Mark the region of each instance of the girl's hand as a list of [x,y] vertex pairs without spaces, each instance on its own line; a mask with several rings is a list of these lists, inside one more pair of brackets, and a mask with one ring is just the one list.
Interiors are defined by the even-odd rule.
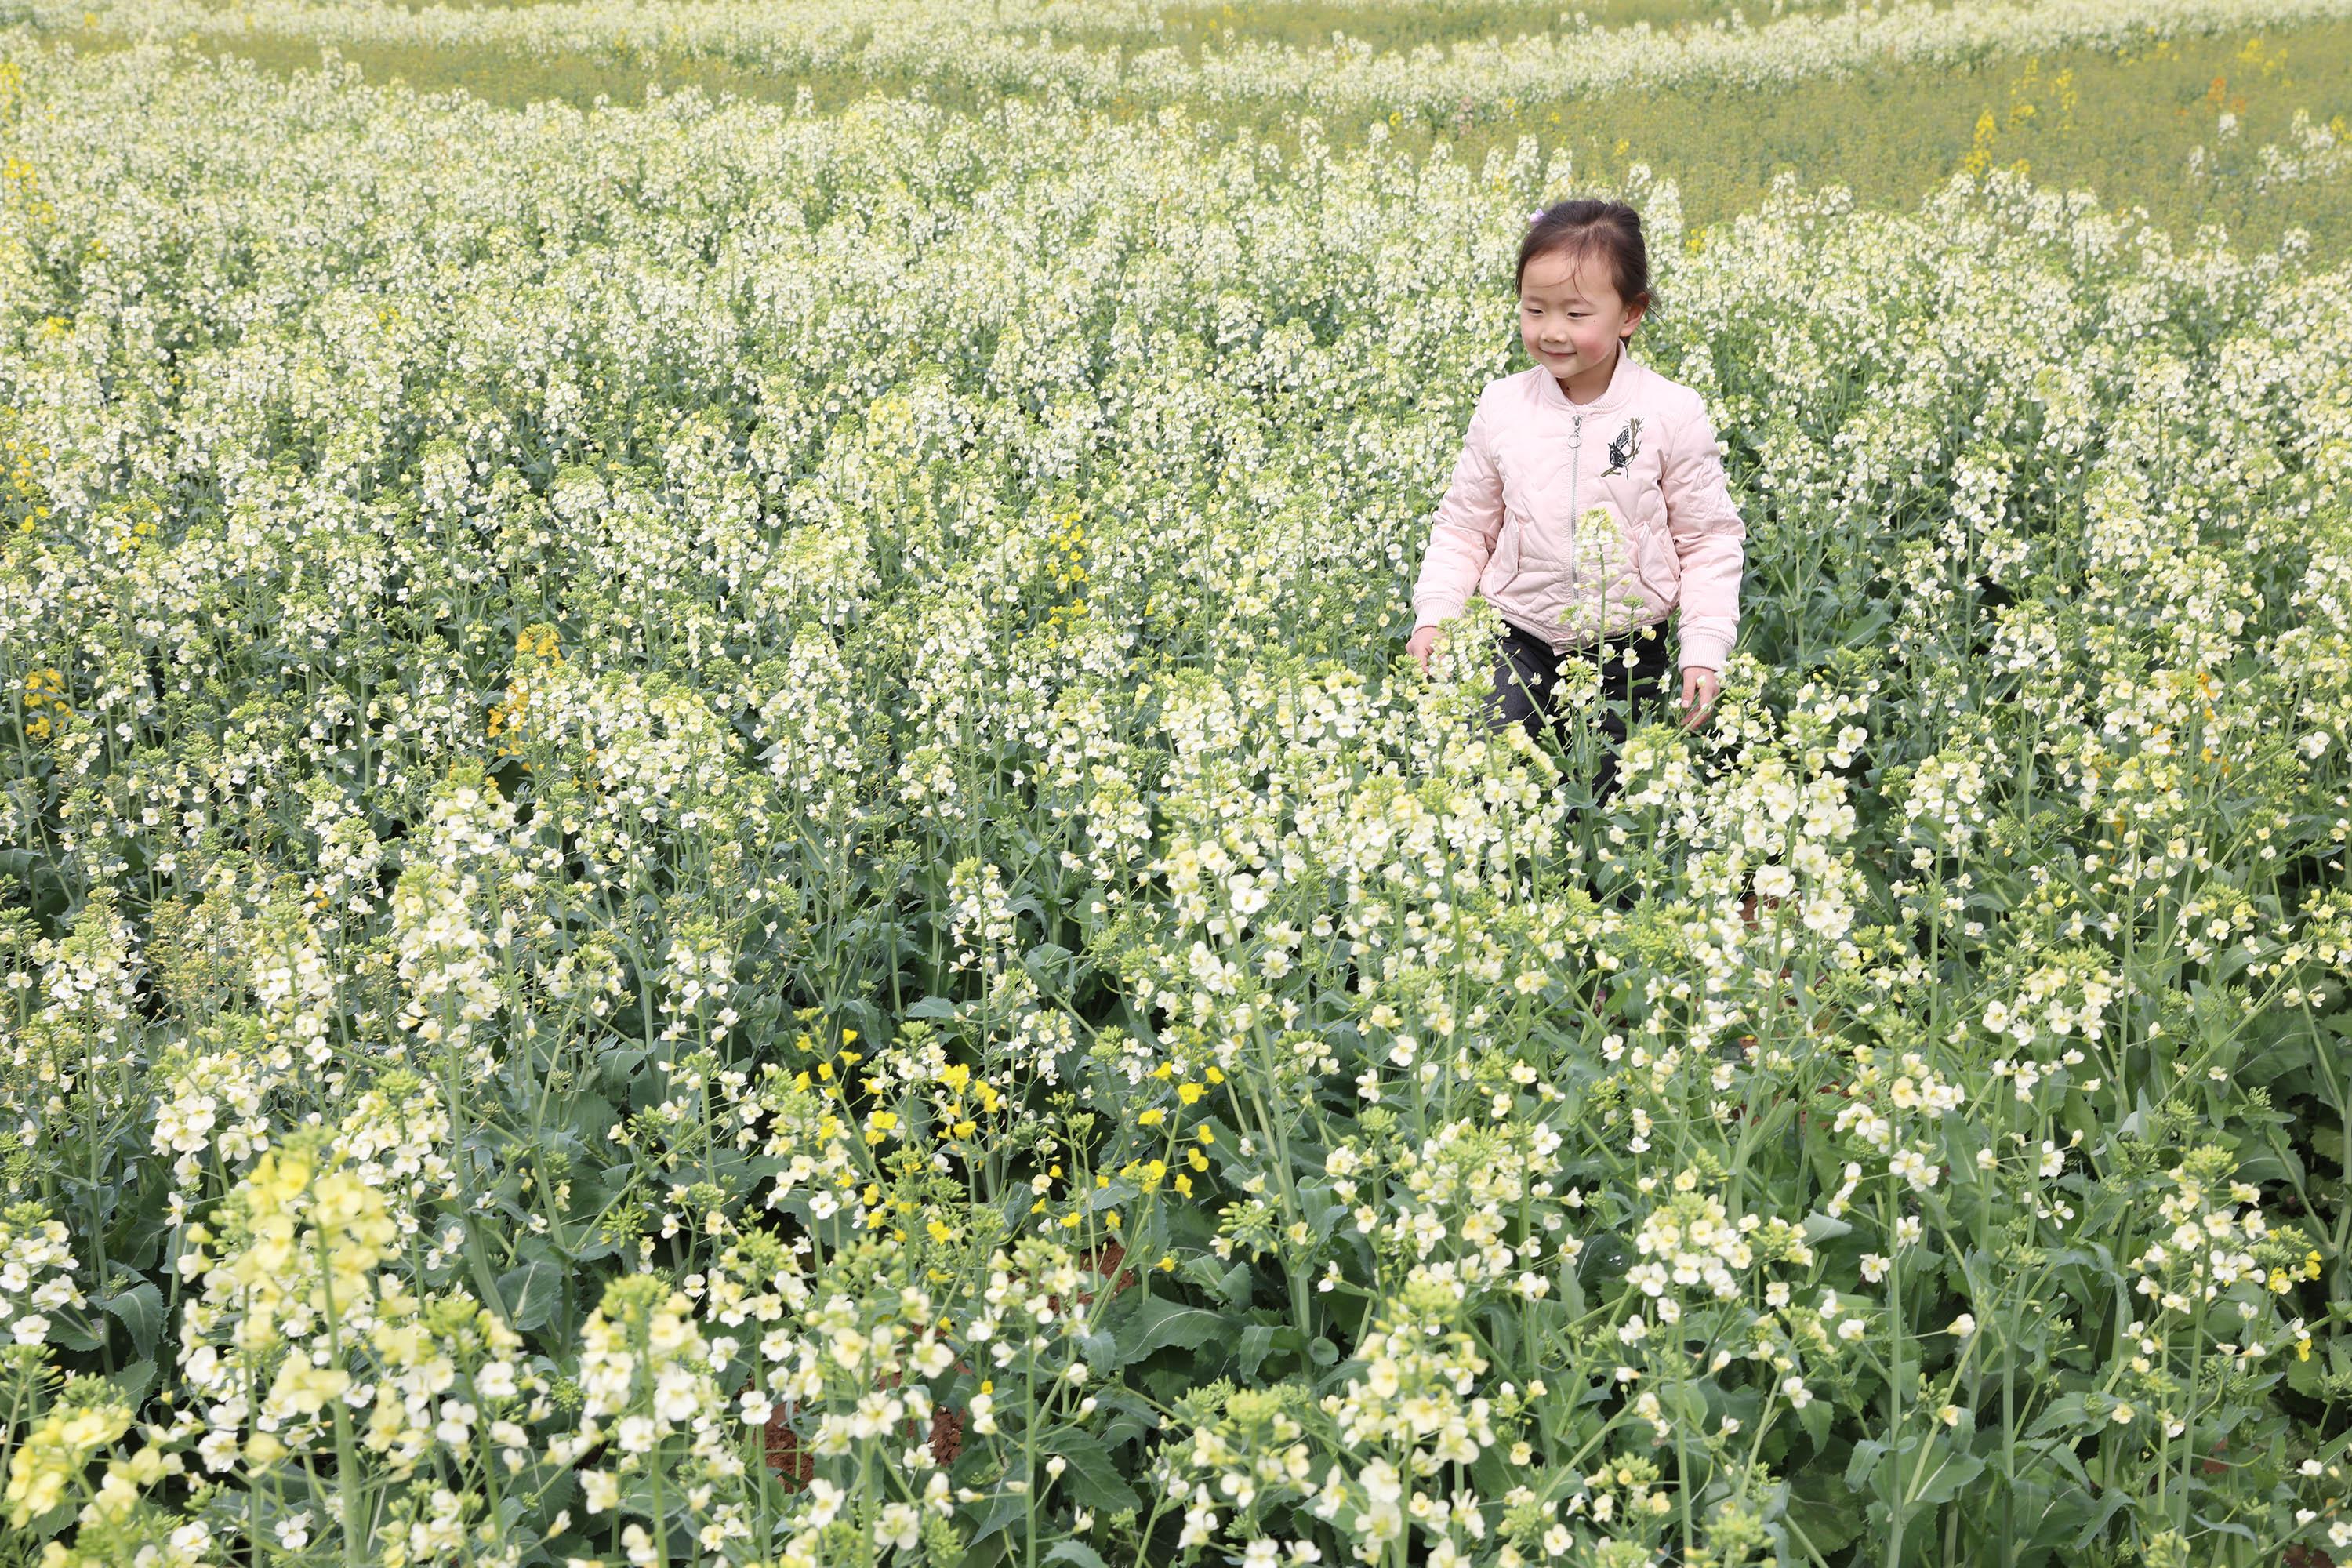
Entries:
[[1429,625],[1413,631],[1408,641],[1407,650],[1416,660],[1424,675],[1427,671],[1430,656],[1442,637],[1442,628],[1436,625]]
[[1699,728],[1711,715],[1712,708],[1720,687],[1719,671],[1695,666],[1683,668],[1683,690],[1682,704],[1685,710],[1684,726],[1686,730]]

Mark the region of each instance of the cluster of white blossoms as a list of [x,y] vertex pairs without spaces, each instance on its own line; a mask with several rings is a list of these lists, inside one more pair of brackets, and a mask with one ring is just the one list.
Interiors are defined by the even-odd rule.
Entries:
[[50,1315],[63,1309],[82,1309],[88,1304],[72,1274],[78,1266],[69,1247],[68,1228],[35,1203],[19,1201],[0,1211],[0,1339],[16,1345],[37,1346],[47,1342],[51,1328]]
[[[364,1184],[377,1190],[400,1194],[415,1202],[454,1191],[455,1173],[450,1157],[450,1119],[437,1082],[412,1072],[393,1070],[357,1095],[337,1130],[335,1146]],[[394,1217],[404,1235],[413,1234],[418,1224],[414,1207],[395,1207]]]
[[[2016,979],[2013,985],[1991,985],[1994,994],[1984,1002],[1979,1022],[1988,1032],[2013,1042],[2021,1050],[2051,1041],[2099,1042],[2108,1027],[2108,1008],[2119,999],[2122,988],[2109,955],[2100,949],[2082,945],[2061,952]],[[2021,1100],[2033,1086],[2032,1068],[2028,1065],[2017,1068],[2017,1089]],[[2081,1060],[2080,1054],[2059,1045],[2069,1066]]]
[[872,737],[859,731],[855,671],[844,660],[835,638],[813,628],[794,637],[783,667],[755,672],[755,679],[769,693],[761,707],[758,737],[767,748],[761,757],[784,801],[815,820],[831,819],[871,791],[866,780],[875,764]]
[[[554,1452],[568,1460],[596,1455],[595,1466],[580,1470],[583,1501],[591,1515],[616,1509],[654,1517],[658,1488],[667,1485],[706,1499],[697,1541],[706,1551],[719,1551],[730,1542],[751,1539],[752,1526],[749,1508],[738,1499],[710,1504],[713,1487],[742,1477],[746,1468],[727,1396],[714,1375],[728,1353],[709,1342],[688,1298],[649,1274],[615,1279],[582,1328],[578,1381],[583,1398],[578,1432],[556,1444]],[[646,1525],[634,1519],[619,1531],[635,1548],[650,1549]]]
[[481,891],[478,879],[430,864],[410,868],[395,889],[392,906],[392,923],[401,946],[401,973],[409,993],[403,1020],[434,1057],[448,1049],[478,1070],[488,1065],[487,1046],[477,1039],[478,1027],[496,1018],[510,999],[499,982],[501,966],[490,937],[477,925]]
[[150,1079],[157,1100],[151,1137],[156,1153],[172,1155],[174,1178],[193,1184],[205,1165],[205,1155],[214,1154],[224,1169],[236,1169],[268,1144],[274,1125],[265,1108],[269,1095],[282,1081],[288,1068],[260,1047],[259,1031],[251,1021],[222,1020],[186,1046],[168,1049],[156,1062]]
[[2133,1288],[2164,1312],[2186,1316],[2202,1313],[2227,1294],[2235,1295],[2233,1316],[2246,1324],[2272,1315],[2271,1297],[2283,1294],[2306,1270],[2299,1230],[2274,1231],[2261,1209],[2259,1188],[2231,1177],[2236,1163],[2227,1151],[2210,1144],[2190,1152],[2168,1175],[2172,1187],[2159,1200],[2159,1212],[2171,1228],[2131,1261],[2137,1273]]
[[1752,752],[1746,766],[1685,805],[1695,851],[1692,887],[1703,895],[1735,902],[1739,889],[1749,887],[1760,897],[1787,901],[1798,923],[1835,953],[1848,933],[1865,889],[1850,848],[1858,823],[1847,780],[1832,771],[1804,773],[1774,745]]
[[[1470,1465],[1496,1440],[1489,1397],[1476,1391],[1488,1362],[1477,1352],[1475,1337],[1460,1331],[1431,1334],[1430,1324],[1409,1322],[1368,1332],[1357,1352],[1365,1368],[1342,1392],[1324,1396],[1319,1409],[1337,1425],[1339,1440],[1356,1452],[1391,1452],[1405,1457],[1401,1469],[1385,1458],[1374,1458],[1352,1477],[1334,1463],[1313,1509],[1328,1519],[1344,1504],[1355,1505],[1354,1532],[1361,1542],[1375,1546],[1401,1536],[1410,1515],[1426,1515],[1421,1486],[1448,1464]],[[1402,1298],[1407,1303],[1429,1291],[1408,1289]]]
[[[1633,1265],[1626,1277],[1649,1300],[1657,1322],[1672,1325],[1682,1317],[1682,1288],[1698,1287],[1692,1294],[1728,1301],[1745,1288],[1744,1276],[1765,1261],[1809,1269],[1815,1258],[1801,1227],[1749,1211],[1733,1218],[1720,1193],[1701,1190],[1701,1172],[1686,1166],[1670,1178],[1663,1202],[1646,1213],[1633,1240],[1636,1253],[1646,1261]],[[1641,1339],[1651,1325],[1635,1317],[1620,1327],[1620,1337],[1630,1343]]]
[[1915,869],[1927,869],[1938,851],[1964,856],[1984,826],[1984,811],[1989,800],[1988,776],[1983,755],[1967,749],[1952,746],[1915,764],[1902,795],[1902,811],[1913,835],[1920,840],[1912,850],[1911,864]]
[[1016,918],[999,867],[967,858],[951,867],[949,877],[950,907],[948,927],[950,941],[956,945],[953,962],[957,968],[972,968],[992,980],[1019,957],[1010,948],[1016,933]]
[[[188,1225],[177,1263],[181,1276],[202,1286],[178,1323],[180,1371],[208,1429],[196,1447],[206,1468],[218,1473],[241,1463],[254,1471],[310,1450],[327,1437],[327,1414],[357,1387],[359,1407],[372,1407],[368,1443],[400,1468],[413,1468],[432,1447],[434,1377],[398,1352],[423,1303],[394,1277],[378,1272],[401,1234],[383,1194],[333,1153],[318,1130],[305,1130],[263,1152],[212,1223]],[[379,1387],[370,1374],[391,1377]]]

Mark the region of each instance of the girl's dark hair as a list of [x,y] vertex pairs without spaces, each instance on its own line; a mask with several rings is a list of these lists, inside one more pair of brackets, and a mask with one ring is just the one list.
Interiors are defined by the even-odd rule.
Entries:
[[1645,243],[1638,213],[1624,203],[1595,198],[1562,200],[1540,210],[1529,223],[1519,247],[1515,289],[1522,284],[1527,265],[1538,256],[1558,251],[1573,262],[1596,252],[1603,258],[1622,302],[1647,306],[1650,290]]

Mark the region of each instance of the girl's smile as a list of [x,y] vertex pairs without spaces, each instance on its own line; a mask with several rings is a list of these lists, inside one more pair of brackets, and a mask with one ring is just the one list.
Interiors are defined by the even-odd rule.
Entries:
[[1604,256],[1596,250],[1571,260],[1560,252],[1548,252],[1529,260],[1520,279],[1520,320],[1524,347],[1559,380],[1564,394],[1575,402],[1589,402],[1605,391],[1614,372],[1617,343],[1628,336],[1643,311],[1639,305],[1629,310],[1621,299]]

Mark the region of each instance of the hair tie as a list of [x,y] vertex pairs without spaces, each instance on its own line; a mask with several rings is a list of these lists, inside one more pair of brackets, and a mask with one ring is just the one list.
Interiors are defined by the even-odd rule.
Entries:
[[1531,226],[1544,216],[1546,209],[1539,207],[1528,214],[1527,222]]

